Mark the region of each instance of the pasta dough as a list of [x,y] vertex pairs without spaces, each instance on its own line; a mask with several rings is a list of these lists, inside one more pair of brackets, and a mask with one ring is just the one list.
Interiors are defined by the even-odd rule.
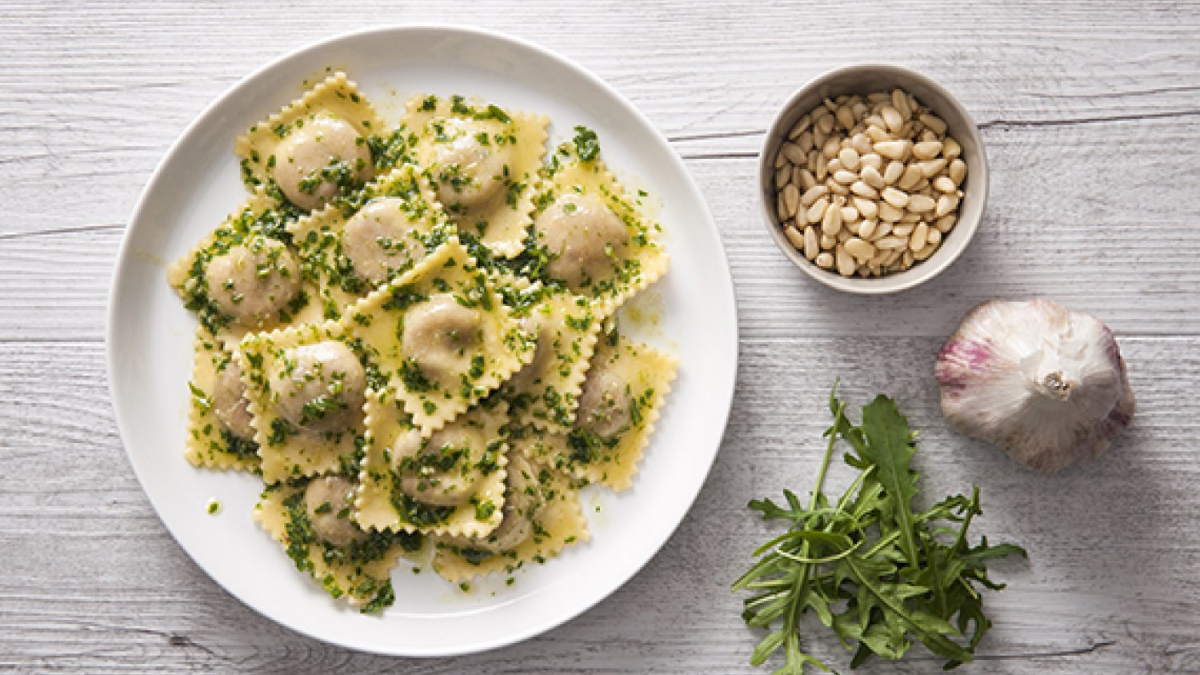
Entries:
[[244,178],[249,186],[275,186],[286,201],[303,211],[318,210],[339,197],[353,192],[374,175],[375,167],[368,142],[371,134],[384,132],[384,127],[375,110],[343,72],[336,72],[272,116],[250,128],[235,144],[235,152],[241,161]]
[[233,469],[245,471],[258,471],[258,448],[250,422],[248,403],[241,381],[239,364],[214,336],[198,325],[194,342],[194,355],[187,423],[188,431],[184,457],[194,466],[218,469]]
[[559,554],[565,546],[589,540],[590,535],[579,505],[578,491],[567,476],[529,461],[523,452],[515,451],[510,456],[504,515],[500,526],[486,536],[474,538],[445,536],[435,538],[433,568],[439,575],[454,583],[499,571],[512,572],[530,562],[543,563]]
[[507,444],[503,430],[508,420],[504,403],[493,399],[476,406],[430,436],[425,438],[410,421],[401,404],[385,390],[369,395],[367,401],[367,450],[361,474],[361,487],[356,504],[358,522],[367,528],[426,532],[467,536],[483,536],[500,525],[503,509]]
[[247,389],[264,480],[269,484],[298,477],[327,473],[336,469],[343,456],[354,456],[364,432],[362,409],[366,384],[366,374],[357,354],[352,351],[340,326],[329,322],[248,336],[240,345],[237,354],[242,361],[243,379]]
[[533,344],[499,297],[492,281],[474,262],[457,240],[452,238],[410,271],[349,309],[343,321],[348,333],[359,340],[369,359],[425,437],[431,434],[483,398],[533,357]]
[[315,286],[301,274],[286,228],[286,215],[278,212],[270,198],[258,190],[196,246],[168,268],[168,281],[184,301],[185,307],[196,314],[202,326],[222,341],[236,340],[250,331],[273,329],[317,318],[319,309],[310,300],[315,294]]
[[520,253],[533,206],[532,193],[545,150],[546,131],[549,121],[544,115],[508,112],[495,105],[474,105],[459,95],[447,99],[434,96],[416,96],[409,100],[404,123],[417,137],[414,153],[417,162],[428,170],[437,190],[438,198],[462,234],[479,240],[497,255],[509,258]]
[[349,521],[345,499],[346,490],[353,491],[353,483],[341,476],[334,475],[307,480],[293,484],[281,484],[267,487],[254,511],[254,518],[284,549],[299,570],[308,574],[335,598],[344,598],[365,613],[378,611],[394,603],[395,597],[389,574],[402,556],[415,554],[421,547],[420,535],[386,532],[365,532]]
[[506,382],[502,390],[504,397],[509,400],[518,421],[523,424],[566,433],[573,423],[581,386],[584,380],[601,326],[590,304],[585,298],[567,292],[544,289],[535,304],[520,311],[523,328],[537,339],[534,358]]
[[324,318],[335,319],[342,316],[347,306],[411,268],[453,233],[428,182],[414,165],[404,165],[388,173],[336,208],[327,209],[295,221],[289,227],[305,264],[318,279],[319,294]]
[[533,458],[588,482],[597,482],[618,491],[629,488],[659,415],[659,411],[674,379],[677,366],[675,358],[648,346],[632,342],[618,334],[603,338],[598,346],[581,393],[574,427],[567,433],[533,433],[530,441],[520,446]]
[[581,156],[579,146],[584,140],[577,136],[576,141],[562,144],[544,171],[542,186],[535,200],[538,206],[533,223],[532,236],[541,258],[546,260],[544,275],[549,281],[562,284],[571,291],[594,300],[600,316],[608,316],[627,299],[666,273],[670,261],[658,237],[659,227],[641,209],[638,199],[629,195],[593,151]]

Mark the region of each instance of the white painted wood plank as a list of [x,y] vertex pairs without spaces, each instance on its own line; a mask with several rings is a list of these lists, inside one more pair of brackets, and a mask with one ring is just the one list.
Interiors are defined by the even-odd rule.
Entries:
[[[880,390],[894,395],[924,438],[917,458],[929,496],[981,485],[986,509],[977,533],[1026,545],[1031,560],[997,565],[997,575],[1012,587],[988,599],[997,626],[980,652],[986,659],[970,672],[1044,672],[1067,673],[1181,672],[1200,655],[1200,578],[1179,572],[1200,566],[1200,531],[1191,524],[1194,485],[1200,476],[1192,451],[1200,410],[1191,392],[1200,375],[1200,339],[1128,338],[1122,341],[1140,408],[1133,426],[1109,454],[1088,466],[1053,477],[1036,476],[1015,466],[997,450],[947,432],[930,381],[938,341],[926,338],[862,340],[855,354],[839,339],[752,339],[743,343],[741,377],[726,444],[700,499],[680,530],[641,575],[595,610],[540,639],[493,654],[432,662],[408,662],[357,656],[295,635],[248,611],[207,579],[176,547],[155,517],[126,464],[108,412],[101,346],[93,344],[0,345],[0,361],[20,364],[0,374],[0,428],[6,429],[0,469],[6,476],[38,476],[0,492],[0,564],[0,610],[17,620],[0,623],[1,664],[94,673],[197,667],[232,672],[346,672],[385,667],[410,672],[527,672],[534,662],[549,672],[753,672],[743,663],[754,639],[739,623],[739,599],[727,591],[728,584],[749,563],[748,552],[770,532],[743,507],[750,498],[776,495],[783,487],[806,491],[821,450],[820,433],[827,423],[824,399],[833,376],[842,376],[845,394],[856,407]],[[924,672],[935,666],[927,658],[896,669],[880,666],[864,672]],[[828,637],[817,632],[813,649],[845,661]],[[830,483],[842,486],[850,473],[835,466]]]
[[[1181,3],[979,2],[756,3],[454,2],[399,8],[369,1],[336,7],[314,0],[244,6],[174,1],[18,2],[0,9],[0,210],[0,467],[9,478],[0,494],[0,671],[92,673],[190,671],[289,673],[754,672],[743,662],[754,641],[738,620],[738,599],[725,590],[765,531],[744,509],[745,500],[809,484],[828,381],[840,374],[852,400],[885,390],[898,398],[926,439],[918,457],[931,492],[982,484],[986,511],[980,531],[1026,544],[1032,560],[999,568],[1013,588],[994,598],[995,629],[969,673],[1052,673],[1196,672],[1200,654],[1200,532],[1190,522],[1200,504],[1193,448],[1198,428],[1200,281],[1194,158],[1200,150],[1200,7]],[[540,639],[487,655],[439,661],[405,661],[357,655],[302,638],[259,617],[222,592],[180,552],[151,511],[122,454],[108,407],[102,352],[105,294],[120,233],[139,190],[170,143],[202,108],[241,76],[282,53],[331,34],[372,24],[440,19],[468,20],[539,42],[577,60],[618,87],[668,135],[702,185],[725,239],[738,288],[743,344],[736,410],[714,473],[687,522],[645,572],[595,610]],[[774,108],[802,81],[829,67],[856,60],[890,60],[921,69],[953,89],[981,123],[993,166],[992,204],[979,238],[956,267],[925,289],[882,300],[851,299],[819,288],[787,265],[763,231],[754,203],[754,156]],[[928,371],[934,352],[965,310],[982,299],[1046,294],[1102,318],[1119,332],[1140,403],[1135,425],[1108,457],[1052,479],[1021,472],[998,452],[946,432]],[[936,662],[918,659],[899,667],[877,665],[864,672],[931,672]],[[845,660],[823,636],[813,648]]]

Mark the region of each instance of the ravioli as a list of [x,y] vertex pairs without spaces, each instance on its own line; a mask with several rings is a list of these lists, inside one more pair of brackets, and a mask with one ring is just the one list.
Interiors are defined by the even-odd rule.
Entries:
[[293,222],[288,227],[298,248],[307,273],[318,280],[318,294],[324,318],[336,319],[341,317],[347,306],[411,268],[454,233],[427,180],[415,166],[406,164],[393,170],[365,187],[351,199],[342,200],[336,205]]
[[398,398],[424,436],[428,436],[487,395],[532,358],[534,350],[531,339],[503,303],[487,273],[479,269],[458,240],[451,238],[414,268],[350,308],[342,320],[347,332],[357,341],[394,396]]
[[327,322],[249,336],[239,345],[237,355],[241,362],[264,479],[268,484],[334,471],[344,457],[352,457],[358,450],[364,434],[363,408],[366,389],[366,372],[359,357],[338,323]]
[[602,324],[587,299],[562,290],[540,289],[535,304],[518,308],[513,314],[521,319],[523,329],[536,338],[535,353],[531,361],[509,379],[502,387],[502,395],[510,402],[515,418],[522,424],[565,433],[571,429],[580,392]]
[[448,98],[420,95],[409,99],[403,125],[418,137],[412,152],[417,162],[428,170],[440,201],[462,234],[477,239],[500,257],[513,257],[521,251],[533,208],[532,193],[544,155],[549,119],[543,115],[507,111],[493,104],[472,104],[459,95]]
[[590,535],[580,507],[578,491],[570,478],[561,473],[529,461],[523,452],[514,450],[510,455],[502,523],[494,530],[481,537],[443,536],[435,537],[432,566],[436,573],[452,583],[459,583],[474,577],[502,571],[510,573],[530,563],[543,563],[559,554],[566,546],[589,540]]
[[564,471],[581,480],[602,484],[619,492],[629,488],[653,431],[663,403],[676,374],[677,364],[675,358],[648,346],[630,341],[622,336],[614,334],[603,338],[598,345],[581,392],[574,425],[568,433],[531,433],[531,440],[520,447],[533,459]]
[[251,187],[267,186],[269,193],[285,198],[286,202],[305,212],[318,210],[338,198],[355,191],[374,176],[376,165],[369,140],[373,134],[387,132],[374,108],[342,72],[336,72],[309,90],[301,97],[252,127],[235,142],[235,152],[241,161],[244,181]]
[[187,423],[188,432],[184,457],[194,466],[215,469],[231,469],[257,473],[259,463],[258,448],[250,422],[251,417],[238,363],[230,352],[222,347],[218,339],[202,327],[197,326],[194,344],[193,373],[188,387],[191,394]]
[[311,302],[316,287],[301,274],[296,250],[290,245],[291,237],[286,230],[287,216],[276,210],[272,201],[261,190],[253,194],[197,245],[168,268],[167,281],[181,298],[186,308],[196,314],[201,325],[221,341],[237,340],[248,332],[273,329],[311,319],[317,311]]
[[504,430],[507,423],[506,406],[497,399],[491,399],[458,416],[440,430],[425,438],[414,425],[402,406],[387,390],[370,392],[367,399],[367,441],[356,505],[356,519],[363,527],[381,530],[415,531],[466,536],[483,536],[500,525],[504,503],[507,443]]
[[350,500],[355,489],[355,483],[343,476],[332,474],[291,483],[267,486],[254,511],[254,518],[284,549],[299,571],[306,573],[334,598],[344,599],[365,613],[380,611],[394,603],[395,595],[390,578],[391,571],[402,557],[414,555],[421,547],[421,535],[389,532],[368,532],[358,527],[351,519]]
[[535,251],[533,257],[539,267],[527,266],[524,271],[537,274],[593,301],[602,317],[611,314],[625,301],[666,273],[670,259],[658,237],[661,227],[647,216],[636,197],[628,194],[599,157],[594,135],[581,128],[575,141],[562,144],[546,166],[538,194],[530,238]]

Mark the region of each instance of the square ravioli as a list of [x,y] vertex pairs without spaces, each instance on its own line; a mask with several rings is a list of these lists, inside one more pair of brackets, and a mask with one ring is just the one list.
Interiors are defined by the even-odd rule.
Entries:
[[299,571],[305,572],[335,599],[344,599],[364,613],[377,612],[393,604],[395,596],[390,577],[391,571],[402,557],[416,555],[423,544],[418,534],[365,531],[352,521],[351,503],[355,488],[354,482],[341,475],[329,475],[266,487],[254,512],[254,519],[282,546]]
[[248,332],[274,329],[318,317],[320,311],[313,302],[316,287],[312,280],[304,277],[297,252],[286,229],[290,216],[276,209],[272,200],[260,190],[251,195],[212,232],[168,268],[167,281],[183,301],[186,308],[194,313],[203,327],[222,341],[237,340]]
[[453,237],[414,268],[350,308],[341,321],[396,398],[426,437],[486,396],[533,357],[533,343],[497,293],[489,276],[477,267],[465,248]]
[[440,201],[458,227],[461,234],[478,240],[500,257],[511,257],[520,253],[533,206],[532,189],[542,164],[549,120],[543,115],[507,111],[493,104],[469,102],[461,95],[448,98],[420,95],[409,99],[403,124],[417,138],[412,153],[418,163],[428,171]]
[[507,412],[504,403],[494,398],[486,400],[427,437],[416,428],[400,402],[386,390],[370,392],[367,399],[367,441],[356,504],[356,519],[363,528],[414,531],[482,537],[500,524],[505,497]]
[[434,571],[453,584],[499,571],[510,573],[530,563],[543,563],[557,555],[567,546],[588,540],[590,535],[580,507],[578,490],[571,479],[564,474],[529,461],[523,452],[510,451],[502,521],[496,529],[481,537],[439,536],[434,538],[434,557],[432,563]]
[[[522,424],[566,433],[572,426],[580,392],[603,323],[587,299],[560,289],[539,286],[522,291],[505,292],[506,300],[515,305],[513,315],[520,319],[525,330],[535,337],[536,343],[533,359],[508,380],[501,388],[501,395],[510,402],[513,417]],[[518,298],[515,303],[508,298]]]
[[563,143],[547,163],[535,201],[536,209],[526,250],[517,266],[521,274],[566,288],[593,301],[600,316],[609,316],[626,300],[665,274],[670,259],[658,237],[662,228],[645,213],[638,196],[629,195],[599,157],[595,134],[583,127],[577,127],[577,135],[572,142]]
[[324,319],[340,319],[347,306],[411,268],[446,240],[453,231],[427,180],[414,165],[406,164],[391,171],[352,196],[320,211],[292,222],[288,228],[298,249],[305,274],[318,280],[318,295]]
[[261,462],[263,478],[269,484],[333,471],[344,461],[359,452],[364,433],[363,409],[367,384],[367,375],[360,357],[338,323],[326,322],[248,336],[240,344],[235,356],[239,358]]
[[251,188],[262,188],[280,203],[292,206],[303,213],[318,210],[338,198],[357,190],[375,175],[378,165],[386,165],[383,149],[390,135],[373,107],[343,72],[336,72],[266,119],[254,125],[235,141],[235,154],[240,158],[244,182]]
[[193,466],[217,469],[232,469],[251,472],[259,471],[258,445],[255,440],[239,362],[233,358],[232,352],[224,348],[218,339],[202,327],[197,326],[194,344],[193,373],[188,386],[191,394],[187,423],[188,434],[186,440],[185,457]]
[[676,374],[677,362],[675,358],[646,345],[635,343],[615,333],[603,337],[598,345],[581,392],[574,425],[567,434],[530,432],[531,439],[519,446],[535,460],[562,470],[581,480],[600,483],[617,491],[628,489],[651,437],[663,403]]

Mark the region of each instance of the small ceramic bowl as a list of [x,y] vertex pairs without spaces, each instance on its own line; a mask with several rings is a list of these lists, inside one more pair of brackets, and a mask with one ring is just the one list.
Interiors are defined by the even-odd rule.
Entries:
[[[767,132],[759,160],[758,179],[760,203],[764,222],[780,249],[801,270],[823,284],[842,291],[870,295],[893,293],[914,287],[938,275],[958,258],[972,239],[983,215],[989,189],[989,171],[985,151],[976,126],[967,111],[948,91],[924,75],[894,65],[878,64],[860,64],[838,68],[816,77],[794,93],[776,116]],[[945,236],[941,245],[932,256],[904,271],[875,278],[843,277],[834,270],[821,269],[794,247],[784,233],[777,214],[774,181],[774,162],[781,145],[796,122],[828,98],[832,99],[845,94],[865,94],[892,91],[896,86],[913,95],[922,104],[947,123],[947,134],[959,142],[967,169],[956,225]]]

